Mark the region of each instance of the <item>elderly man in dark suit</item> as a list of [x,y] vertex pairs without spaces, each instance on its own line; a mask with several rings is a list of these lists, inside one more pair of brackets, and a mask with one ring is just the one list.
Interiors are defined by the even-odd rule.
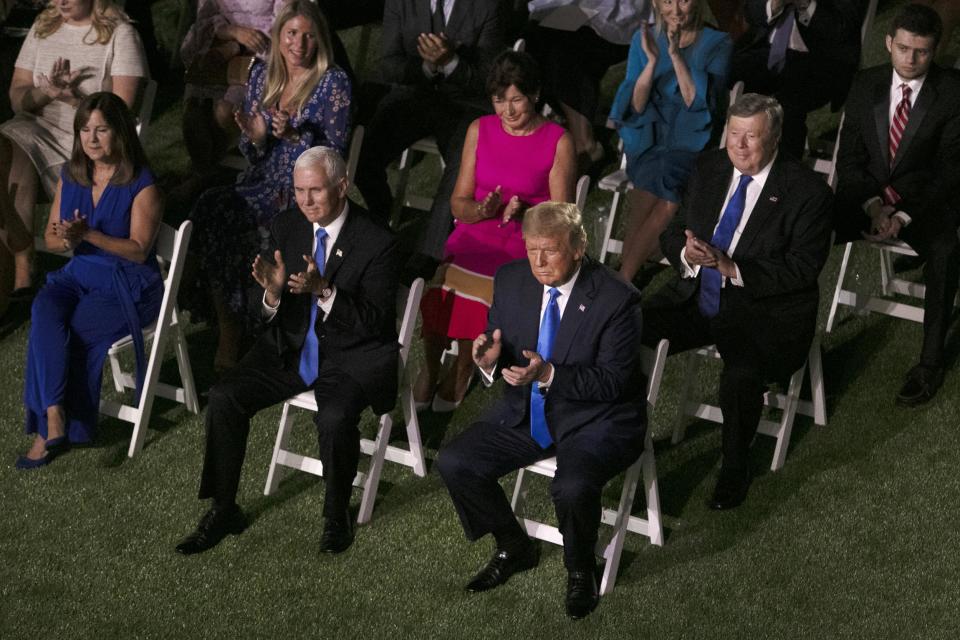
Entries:
[[857,240],[862,232],[875,241],[898,237],[913,247],[925,262],[923,274],[926,290],[924,301],[923,342],[918,364],[909,371],[897,398],[898,403],[913,406],[930,400],[942,383],[945,341],[960,277],[960,246],[957,235],[960,216],[960,78],[955,71],[938,68],[932,61],[941,35],[940,17],[930,7],[915,4],[904,7],[892,22],[885,42],[892,62],[862,71],[854,82],[846,108],[837,165],[838,181],[836,218],[839,241]]
[[823,180],[795,160],[777,151],[783,110],[774,98],[746,93],[728,110],[726,150],[707,151],[699,159],[678,214],[660,239],[662,251],[680,275],[644,307],[644,343],[654,344],[663,337],[669,339],[671,354],[715,343],[723,361],[718,397],[723,414],[721,471],[709,507],[715,509],[735,508],[745,499],[751,478],[749,447],[759,424],[767,382],[785,380],[803,364],[814,336],[818,306],[818,276],[828,256],[830,246],[832,194]]
[[419,248],[420,254],[431,260],[420,259],[416,275],[431,276],[443,253],[443,247],[452,223],[449,200],[458,174],[461,151],[467,128],[472,120],[489,110],[489,96],[484,95],[484,85],[491,60],[505,47],[503,19],[498,0],[386,0],[382,36],[381,78],[391,87],[368,121],[355,182],[370,209],[386,216],[392,201],[385,168],[409,145],[426,136],[435,136],[446,166],[435,196],[426,231]]
[[751,29],[738,40],[732,61],[731,82],[744,81],[745,91],[773,95],[784,108],[784,122],[780,149],[798,158],[803,156],[807,135],[806,118],[808,113],[829,103],[836,109],[842,105],[860,60],[861,27],[870,0],[746,0],[744,10]]
[[195,530],[176,546],[178,553],[195,554],[215,546],[225,535],[242,533],[247,521],[235,501],[252,417],[258,411],[311,388],[315,392],[318,408],[315,418],[325,479],[324,526],[319,549],[334,554],[346,550],[354,538],[348,504],[359,457],[359,416],[368,405],[381,414],[394,406],[397,387],[397,358],[396,307],[397,283],[396,244],[393,234],[371,219],[368,213],[345,199],[348,185],[344,162],[333,148],[315,147],[301,154],[294,168],[294,188],[298,209],[280,213],[271,226],[272,249],[255,259],[252,276],[264,290],[257,312],[266,324],[265,331],[249,353],[210,390],[206,419],[207,440],[199,497],[214,500]]
[[514,470],[550,456],[557,456],[557,469],[551,491],[564,541],[564,562],[569,574],[565,608],[571,617],[580,619],[594,609],[598,600],[595,548],[601,511],[600,496],[605,483],[633,463],[642,452],[645,430],[645,385],[638,368],[641,321],[639,293],[602,265],[584,256],[586,241],[579,210],[571,203],[545,202],[526,211],[522,227],[529,260],[509,263],[496,272],[487,332],[474,341],[474,360],[488,385],[498,375],[508,383],[503,395],[477,422],[441,450],[436,465],[447,486],[468,538],[474,540],[492,532],[497,546],[492,559],[466,586],[473,593],[500,586],[514,573],[537,566],[540,550],[518,523],[497,479]]

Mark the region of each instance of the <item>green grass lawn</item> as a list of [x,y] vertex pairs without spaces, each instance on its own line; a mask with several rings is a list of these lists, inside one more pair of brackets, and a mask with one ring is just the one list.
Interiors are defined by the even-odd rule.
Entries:
[[[467,545],[445,489],[435,472],[422,479],[394,463],[386,465],[372,524],[358,529],[355,546],[337,558],[318,553],[323,487],[313,477],[291,473],[274,496],[262,495],[280,407],[262,412],[254,421],[239,499],[254,521],[248,531],[197,557],[183,557],[172,551],[176,541],[195,525],[205,506],[195,499],[204,446],[202,420],[175,404],[158,401],[143,453],[128,460],[129,425],[105,418],[95,445],[73,451],[43,470],[15,472],[13,458],[29,444],[22,434],[22,386],[29,310],[19,305],[0,321],[0,413],[6,426],[0,434],[0,578],[0,638],[228,638],[232,637],[397,638],[956,638],[960,633],[957,597],[960,592],[960,518],[956,507],[960,493],[960,375],[951,370],[937,399],[918,409],[898,408],[892,400],[920,347],[920,325],[842,310],[841,323],[823,339],[830,426],[816,427],[809,418],[798,418],[785,468],[776,474],[768,471],[773,441],[761,435],[754,448],[756,478],[745,506],[724,514],[706,509],[719,461],[719,428],[694,424],[680,445],[657,442],[657,463],[668,538],[660,549],[639,536],[629,536],[616,589],[587,620],[571,624],[563,614],[564,572],[559,548],[546,547],[541,566],[489,594],[471,595],[461,588],[492,551],[490,540]],[[148,150],[161,174],[186,172],[175,94],[161,95]],[[444,440],[461,431],[500,391],[476,387],[452,419],[425,413],[421,428],[431,459]],[[660,439],[670,434],[682,366],[671,359],[652,428]],[[193,325],[187,337],[200,390],[213,383],[211,332]],[[875,285],[876,254],[859,246],[854,261],[865,289]],[[305,414],[298,421],[297,440],[305,451],[316,450],[312,426]],[[709,365],[700,378],[705,396],[714,396],[717,366]],[[828,299],[841,257],[835,250],[824,277]],[[171,25],[177,2],[166,0],[155,7],[159,18]],[[546,484],[535,484],[536,508],[549,518]],[[876,22],[878,33],[891,18],[890,2]],[[369,414],[362,425],[372,435],[376,418]],[[164,374],[175,373],[174,358],[168,355]],[[882,59],[881,51],[870,49],[870,62]]]

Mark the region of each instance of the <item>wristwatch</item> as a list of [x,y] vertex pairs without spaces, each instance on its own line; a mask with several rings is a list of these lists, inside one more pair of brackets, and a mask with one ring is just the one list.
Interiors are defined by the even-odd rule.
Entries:
[[333,294],[333,290],[332,285],[328,284],[324,286],[319,295],[318,298],[321,302],[326,300]]

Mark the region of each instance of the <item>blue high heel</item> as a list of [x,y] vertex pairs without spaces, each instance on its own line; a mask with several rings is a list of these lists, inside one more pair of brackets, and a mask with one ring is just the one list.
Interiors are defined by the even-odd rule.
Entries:
[[48,452],[42,457],[37,459],[33,459],[23,455],[18,455],[15,464],[15,469],[20,470],[26,470],[39,468],[48,465],[51,461],[53,456]]
[[53,439],[46,440],[45,445],[48,454],[56,455],[63,452],[69,445],[68,436],[64,435]]

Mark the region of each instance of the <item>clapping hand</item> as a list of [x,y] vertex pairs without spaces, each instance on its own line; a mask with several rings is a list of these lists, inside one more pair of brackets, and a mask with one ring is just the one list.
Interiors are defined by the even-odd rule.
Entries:
[[320,274],[315,261],[312,256],[304,255],[303,258],[306,262],[307,266],[306,270],[302,272],[290,275],[287,285],[290,291],[295,294],[307,293],[319,296],[322,291],[328,284],[326,279]]
[[48,75],[42,73],[38,75],[38,88],[47,96],[53,100],[77,97],[76,92],[76,86],[81,78],[82,68],[71,72],[69,59],[57,58],[54,62]]
[[259,110],[259,103],[253,102],[250,113],[239,110],[234,113],[234,118],[242,133],[256,145],[260,145],[265,142],[267,133],[267,125],[262,113]]
[[275,264],[270,263],[259,255],[257,255],[252,265],[252,275],[255,281],[266,291],[268,301],[273,307],[279,301],[286,278],[286,268],[280,250],[275,250],[274,255]]
[[83,239],[86,233],[89,229],[86,222],[86,218],[80,215],[79,210],[75,209],[73,219],[57,221],[53,222],[53,230],[56,236],[63,241],[65,250],[71,250],[77,246]]
[[684,231],[686,236],[685,253],[685,258],[688,263],[692,265],[698,265],[702,267],[717,268],[717,258],[713,247],[707,243],[699,239],[690,229]]
[[504,226],[513,218],[521,215],[526,207],[515,194],[510,199],[504,209],[500,226]]
[[656,40],[647,23],[643,23],[641,29],[641,43],[643,51],[648,60],[647,64],[655,66],[659,55],[659,49]]
[[493,217],[496,213],[500,206],[502,201],[501,192],[501,187],[499,184],[495,189],[487,194],[481,202],[477,203],[476,212],[479,220],[485,219]]
[[251,28],[237,25],[233,25],[230,33],[231,37],[248,50],[256,54],[262,54],[266,53],[270,45],[270,41],[268,37],[258,30]]
[[668,27],[668,54],[671,56],[676,56],[680,54],[680,43],[682,34],[681,25],[679,19],[675,17],[674,19]]
[[273,135],[279,139],[286,139],[292,142],[299,142],[299,135],[296,129],[290,125],[291,116],[287,111],[273,108],[270,112],[271,118],[271,126]]
[[486,333],[482,333],[474,340],[473,347],[473,359],[475,364],[484,371],[490,373],[494,368],[499,359],[501,351],[501,329],[495,329],[490,337]]
[[902,221],[897,217],[893,215],[895,211],[894,207],[882,204],[878,201],[877,200],[870,208],[871,228],[869,233],[862,233],[863,237],[868,240],[874,242],[880,242],[888,239],[897,237],[902,227]]
[[505,368],[501,371],[505,381],[512,386],[521,386],[529,384],[535,381],[544,382],[549,378],[551,365],[545,361],[539,353],[529,350],[523,350],[521,354],[529,360],[529,364],[525,367],[514,365],[508,368]]
[[441,67],[450,62],[454,54],[454,48],[448,39],[445,34],[422,33],[418,36],[417,43],[417,49],[419,54],[424,61],[436,67]]

